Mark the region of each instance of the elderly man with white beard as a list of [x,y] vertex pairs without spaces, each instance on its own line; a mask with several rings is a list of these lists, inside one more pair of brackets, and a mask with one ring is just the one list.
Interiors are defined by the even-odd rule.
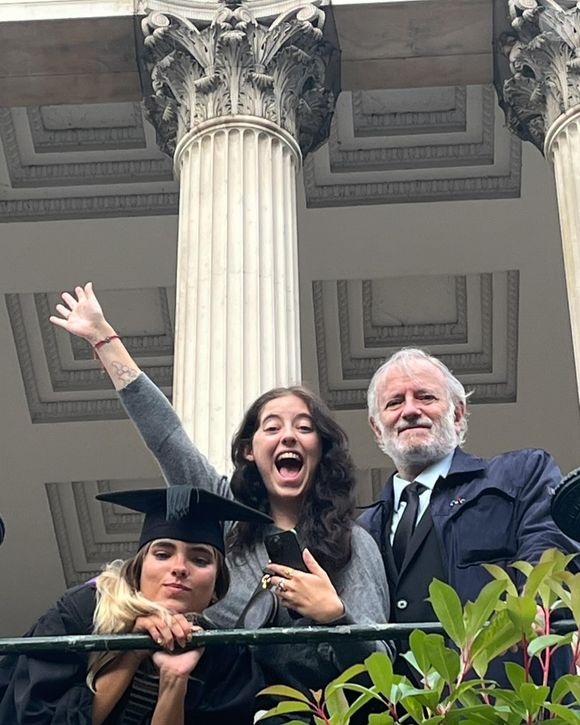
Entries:
[[467,428],[467,394],[462,384],[441,361],[419,349],[406,348],[396,353],[376,371],[368,390],[369,421],[379,447],[393,460],[397,470],[387,481],[381,499],[362,514],[359,521],[375,538],[381,550],[391,592],[391,621],[404,622],[434,621],[435,617],[427,598],[429,584],[435,577],[450,584],[464,602],[474,599],[490,577],[481,564],[492,562],[506,568],[518,586],[520,574],[508,565],[521,559],[535,564],[545,549],[555,547],[567,553],[577,551],[577,545],[559,530],[550,516],[550,498],[562,476],[552,457],[541,449],[524,449],[501,454],[491,459],[478,458],[462,450]]

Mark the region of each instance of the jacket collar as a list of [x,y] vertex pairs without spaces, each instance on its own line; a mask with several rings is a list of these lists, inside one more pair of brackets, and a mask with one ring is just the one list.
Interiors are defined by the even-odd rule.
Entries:
[[484,471],[488,465],[487,461],[481,458],[472,455],[465,452],[461,448],[457,447],[454,454],[449,471],[445,480],[451,476],[468,472]]

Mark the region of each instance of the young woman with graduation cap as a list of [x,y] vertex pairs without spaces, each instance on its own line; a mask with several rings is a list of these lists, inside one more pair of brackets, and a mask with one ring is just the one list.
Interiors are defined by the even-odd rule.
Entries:
[[[275,525],[237,524],[230,528],[227,539],[232,581],[228,595],[207,612],[219,627],[239,626],[239,618],[255,591],[266,566],[272,575],[270,581],[280,605],[272,623],[278,626],[296,626],[384,622],[388,619],[389,595],[381,556],[372,538],[354,522],[354,475],[346,436],[322,401],[303,387],[281,388],[266,392],[250,406],[231,444],[234,472],[231,480],[219,474],[189,439],[167,399],[139,369],[114,329],[105,319],[91,284],[75,288],[75,294],[64,293],[51,322],[89,341],[112,380],[127,411],[160,464],[170,486],[194,476],[214,492],[240,501],[271,515]],[[255,657],[265,670],[268,682],[318,689],[348,666],[365,658],[373,649],[387,649],[383,642],[352,642],[345,644],[322,644],[274,645],[257,648]],[[305,548],[303,555],[306,572],[269,562],[264,543],[266,535],[295,527]]]
[[94,581],[68,591],[28,632],[29,636],[66,635],[96,633],[148,632],[164,650],[154,651],[101,652],[90,656],[68,653],[6,657],[0,664],[0,723],[7,725],[185,725],[221,725],[227,722],[251,725],[255,708],[255,695],[263,685],[263,677],[246,649],[232,645],[214,645],[206,652],[201,648],[179,652],[204,621],[201,611],[227,594],[229,576],[224,557],[223,521],[269,522],[269,517],[248,507],[199,488],[186,485],[169,488],[114,492],[97,496],[102,501],[145,513],[137,554],[124,562],[113,562]]

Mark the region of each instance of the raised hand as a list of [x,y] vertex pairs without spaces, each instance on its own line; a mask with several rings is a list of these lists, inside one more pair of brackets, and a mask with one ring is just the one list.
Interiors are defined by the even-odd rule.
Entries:
[[100,340],[115,332],[105,319],[101,306],[93,290],[93,282],[88,282],[84,287],[75,287],[75,294],[71,295],[67,292],[62,293],[63,304],[57,304],[56,309],[59,316],[53,314],[49,319],[53,324],[63,328],[72,334],[85,339],[93,345]]
[[275,587],[275,592],[283,606],[315,621],[320,624],[329,623],[341,617],[344,613],[344,605],[326,572],[316,561],[308,549],[304,549],[302,557],[309,572],[302,572],[279,564],[269,563],[267,569],[275,575],[270,578],[271,585]]
[[140,372],[139,367],[133,359],[115,331],[106,320],[98,300],[93,290],[93,282],[89,282],[83,287],[75,287],[74,296],[66,292],[62,293],[62,303],[56,306],[57,315],[53,315],[49,318],[52,324],[84,339],[92,346],[95,353],[100,359],[103,366],[108,373],[116,390],[121,390],[138,377]]

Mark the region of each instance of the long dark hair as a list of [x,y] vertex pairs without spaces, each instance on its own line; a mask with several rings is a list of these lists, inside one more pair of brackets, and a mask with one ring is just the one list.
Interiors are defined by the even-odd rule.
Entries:
[[[312,481],[305,494],[298,524],[301,542],[309,548],[321,566],[330,574],[335,573],[349,561],[351,556],[351,537],[355,506],[354,499],[355,477],[346,434],[333,418],[326,404],[313,393],[302,386],[274,388],[261,396],[249,407],[240,426],[233,439],[231,453],[235,469],[231,479],[231,489],[236,499],[263,512],[271,513],[267,490],[255,463],[245,457],[251,449],[253,436],[259,427],[262,410],[267,403],[278,398],[290,395],[298,397],[306,404],[321,443],[321,459]],[[238,522],[231,530],[228,539],[228,545],[234,556],[243,558],[245,552],[263,540],[264,526],[253,523]]]

